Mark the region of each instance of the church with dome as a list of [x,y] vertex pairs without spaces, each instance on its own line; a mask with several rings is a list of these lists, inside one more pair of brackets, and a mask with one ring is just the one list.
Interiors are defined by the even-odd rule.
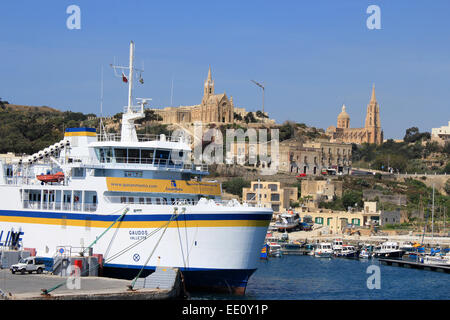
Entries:
[[364,144],[362,143],[381,144],[383,141],[383,132],[381,128],[380,117],[380,109],[375,94],[375,86],[372,87],[372,95],[369,103],[367,106],[367,110],[365,122],[365,126],[362,128],[350,128],[350,117],[346,110],[346,106],[343,104],[341,113],[337,116],[337,126],[331,126],[327,128],[326,133],[330,136],[333,141],[347,143]]
[[209,67],[207,79],[205,80],[202,100],[200,104],[191,106],[168,107],[161,109],[151,109],[163,120],[161,120],[164,124],[201,122],[206,123],[234,123],[234,113],[239,110],[235,110],[232,97],[228,98],[225,93],[217,94],[215,92],[214,81],[211,74],[211,69]]

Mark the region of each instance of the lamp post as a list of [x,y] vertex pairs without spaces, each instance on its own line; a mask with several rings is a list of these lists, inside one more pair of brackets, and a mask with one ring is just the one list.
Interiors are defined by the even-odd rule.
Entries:
[[261,88],[262,88],[263,93],[262,98],[262,111],[264,115],[264,101],[265,87],[264,85],[253,80],[251,80],[252,82]]

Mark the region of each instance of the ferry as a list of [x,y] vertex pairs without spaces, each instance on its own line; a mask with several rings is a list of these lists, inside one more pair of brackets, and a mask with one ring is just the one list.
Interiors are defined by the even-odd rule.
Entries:
[[128,105],[124,109],[120,134],[97,133],[95,128],[67,128],[62,140],[37,153],[14,162],[0,162],[0,247],[13,237],[20,248],[35,248],[38,256],[53,259],[65,251],[88,248],[103,256],[103,276],[132,279],[139,274],[144,278],[158,267],[175,267],[181,269],[187,290],[220,291],[236,294],[244,294],[248,280],[256,270],[261,250],[273,212],[271,208],[253,206],[233,200],[223,202],[220,182],[206,180],[208,165],[192,163],[190,138],[186,135],[174,136],[137,136],[134,122],[145,117],[144,105],[148,102],[143,98],[137,106],[132,103],[133,76],[139,74],[133,66],[134,45],[131,41],[129,66],[120,68],[128,70]]

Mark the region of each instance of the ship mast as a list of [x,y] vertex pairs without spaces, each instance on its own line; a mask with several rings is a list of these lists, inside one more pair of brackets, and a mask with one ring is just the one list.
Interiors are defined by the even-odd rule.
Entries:
[[130,43],[130,47],[129,66],[129,71],[128,82],[129,86],[128,95],[128,112],[132,112],[132,108],[131,110],[132,104],[132,94],[133,76],[133,72],[134,52],[134,43],[132,40]]
[[[132,41],[130,42],[129,61],[129,67],[112,65],[117,77],[116,69],[129,70],[127,79],[122,71],[122,77],[124,82],[128,82],[128,104],[126,107],[126,112],[124,112],[122,116],[121,139],[122,142],[137,142],[138,140],[135,126],[134,121],[145,117],[144,109],[143,107],[148,99],[142,99],[144,100],[141,104],[141,108],[136,110],[136,113],[133,109],[133,99],[132,95],[133,91],[133,73],[137,71],[139,72],[143,72],[143,70],[139,70],[134,68],[134,42]],[[139,81],[143,83],[142,76]]]

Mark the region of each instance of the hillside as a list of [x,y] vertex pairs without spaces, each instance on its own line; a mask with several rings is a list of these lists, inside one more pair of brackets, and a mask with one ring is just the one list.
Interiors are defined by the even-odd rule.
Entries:
[[81,125],[88,125],[87,120],[89,115],[85,115],[82,113],[67,111],[63,112],[56,109],[45,106],[40,107],[36,106],[27,106],[2,103],[0,106],[0,153],[12,152],[18,154],[31,154],[40,150],[62,139],[64,135],[65,128],[70,127],[78,127]]

